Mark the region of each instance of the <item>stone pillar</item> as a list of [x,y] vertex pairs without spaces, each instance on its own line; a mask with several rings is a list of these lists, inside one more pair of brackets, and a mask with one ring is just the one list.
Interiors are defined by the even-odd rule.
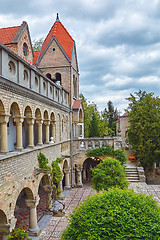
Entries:
[[80,168],[77,168],[77,187],[81,187],[79,188],[83,187],[82,180],[82,167],[78,167]]
[[70,184],[70,180],[69,169],[64,169],[65,177],[65,189],[70,189],[71,188]]
[[37,145],[41,145],[39,146],[43,145],[42,138],[42,127],[43,121],[40,119],[36,119],[36,122],[38,126],[38,132],[37,130],[38,134],[38,141]]
[[0,152],[5,153],[9,152],[8,151],[8,143],[7,139],[8,141],[7,132],[7,124],[9,120],[9,115],[0,115],[1,132],[1,148]]
[[50,121],[48,120],[44,120],[45,128],[45,143],[48,144],[49,142],[49,129]]
[[74,122],[75,124],[75,138],[78,138],[78,122]]
[[33,133],[34,119],[33,118],[29,118],[27,119],[28,127],[28,136],[29,142],[28,143],[28,147],[33,148],[34,146],[34,131]]
[[46,185],[42,187],[44,188],[44,189],[47,194],[46,201],[46,206],[47,210],[50,210],[52,207],[52,187],[50,185]]
[[83,180],[86,180],[87,176],[86,178],[86,170],[84,166],[83,171]]
[[51,123],[51,138],[52,136],[55,142],[56,139],[56,132],[55,125],[55,121],[51,121],[50,125]]
[[39,202],[39,195],[38,198],[36,200],[32,199],[26,199],[26,203],[27,205],[30,209],[29,218],[29,230],[28,228],[29,235],[34,236],[38,236],[40,234],[40,230],[37,224],[37,213],[36,208]]
[[24,118],[22,117],[14,117],[14,122],[16,122],[16,148],[17,150],[21,150],[23,149],[22,134],[22,124],[24,120]]
[[59,199],[63,200],[64,198],[63,192],[63,188],[62,184],[63,176],[58,185],[58,187],[61,192],[59,196]]
[[75,177],[75,167],[73,167],[73,186],[77,185],[76,184]]

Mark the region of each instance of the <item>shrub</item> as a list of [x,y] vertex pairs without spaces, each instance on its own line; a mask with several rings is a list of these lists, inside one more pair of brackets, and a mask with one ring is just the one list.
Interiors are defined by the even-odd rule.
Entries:
[[39,168],[45,169],[49,169],[50,171],[50,167],[48,165],[48,160],[44,154],[40,152],[37,157],[38,159],[39,164]]
[[96,167],[92,169],[92,173],[93,177],[92,178],[93,188],[98,191],[103,190],[107,190],[110,188],[114,187],[118,187],[123,189],[128,187],[128,182],[125,176],[126,176],[125,170],[118,160],[114,159],[115,158],[108,157],[99,164]]
[[88,151],[87,154],[88,157],[95,156],[95,157],[98,156],[102,156],[107,155],[105,156],[110,156],[114,157],[121,162],[122,166],[123,165],[126,163],[127,159],[124,149],[120,150],[114,150],[113,147],[108,146],[104,147],[98,148]]
[[13,230],[12,231],[8,236],[8,239],[19,240],[25,239],[26,240],[31,240],[31,238],[28,238],[28,234],[25,230],[20,228],[17,228]]
[[135,239],[156,240],[160,239],[160,207],[157,206],[157,202],[150,197],[142,194],[138,194],[131,190],[111,189],[113,190],[106,191],[102,193],[99,193],[91,197],[82,204],[74,211],[70,217],[70,223],[65,231],[63,232],[61,240],[109,240],[113,239],[126,240]]

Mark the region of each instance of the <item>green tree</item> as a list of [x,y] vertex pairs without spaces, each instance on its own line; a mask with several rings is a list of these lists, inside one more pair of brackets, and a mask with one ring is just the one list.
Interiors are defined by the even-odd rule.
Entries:
[[118,113],[117,109],[114,109],[113,103],[110,101],[109,100],[107,104],[107,108],[105,108],[102,112],[102,119],[107,119],[108,123],[108,134],[112,136],[115,136],[116,134],[116,122],[118,118]]
[[99,126],[98,128],[99,122],[99,115],[97,114],[93,111],[92,114],[92,118],[89,125],[89,137],[98,137],[99,135]]
[[154,97],[152,92],[147,94],[145,91],[138,90],[140,92],[136,92],[135,95],[130,94],[130,96],[127,100],[129,101],[129,105],[128,109],[129,119],[130,126],[128,132],[128,137],[129,141],[132,146],[132,151],[135,155],[137,160],[140,161],[141,165],[146,169],[152,168],[154,162],[160,162],[160,100],[158,97]]
[[34,51],[38,51],[42,49],[41,48],[43,43],[43,40],[45,39],[41,38],[37,40],[35,38],[33,41],[32,46]]
[[128,182],[126,178],[125,170],[124,168],[119,161],[113,158],[109,157],[108,156],[105,160],[92,169],[92,173],[93,177],[92,178],[93,188],[97,191],[99,192],[101,190],[108,190],[109,188],[118,187],[124,189],[128,187]]
[[132,190],[128,189],[124,190],[120,189],[112,189],[92,196],[83,202],[73,213],[70,217],[70,223],[67,228],[62,235],[62,240],[106,240],[117,239],[126,240],[135,239],[156,240],[160,239],[160,207],[158,206],[156,201],[151,198],[151,196],[147,196],[142,194],[137,194]]

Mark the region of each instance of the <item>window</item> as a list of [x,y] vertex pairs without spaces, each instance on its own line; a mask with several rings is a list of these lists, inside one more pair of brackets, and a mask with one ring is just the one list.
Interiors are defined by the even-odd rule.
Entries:
[[23,46],[23,52],[24,56],[27,56],[28,52],[28,47],[26,43],[24,43]]
[[55,81],[57,85],[61,85],[61,74],[60,73],[56,73],[55,76],[56,80]]
[[46,76],[48,78],[51,80],[51,74],[49,73],[47,73]]

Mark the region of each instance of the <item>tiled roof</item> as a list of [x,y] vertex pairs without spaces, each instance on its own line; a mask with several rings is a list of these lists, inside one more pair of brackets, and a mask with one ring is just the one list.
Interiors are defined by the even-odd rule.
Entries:
[[45,50],[53,36],[57,39],[57,40],[68,57],[71,61],[72,52],[74,41],[68,32],[65,28],[60,21],[56,21],[50,30],[46,38],[43,43],[39,57],[39,60]]
[[15,26],[17,27],[12,27],[4,28],[0,29],[0,42],[4,44],[9,44],[13,41],[12,40],[20,27],[21,26]]
[[75,100],[75,102],[73,104],[73,109],[81,108],[80,107],[82,103],[82,100]]
[[34,51],[33,64],[34,66],[36,64],[37,58],[39,54],[40,51]]

